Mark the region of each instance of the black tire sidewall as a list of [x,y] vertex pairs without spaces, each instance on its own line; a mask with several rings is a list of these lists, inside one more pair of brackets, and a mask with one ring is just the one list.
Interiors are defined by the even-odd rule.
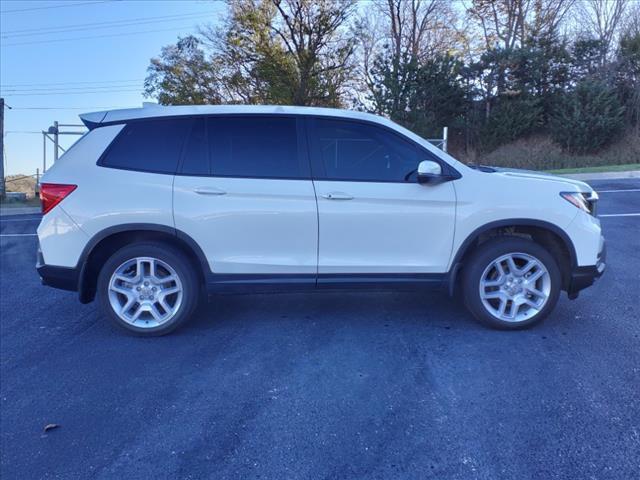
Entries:
[[[198,304],[200,290],[196,273],[192,265],[182,252],[168,245],[152,242],[147,242],[125,246],[115,252],[104,264],[98,276],[97,287],[97,296],[101,309],[109,319],[119,327],[138,336],[160,336],[171,332],[188,320]],[[156,258],[165,262],[173,268],[180,279],[183,289],[183,300],[178,313],[167,322],[157,327],[149,328],[136,327],[122,320],[114,311],[109,301],[108,286],[112,274],[121,264],[135,257],[148,257]]]
[[[562,278],[560,270],[555,259],[545,248],[530,239],[504,236],[490,240],[480,245],[476,251],[465,264],[463,272],[463,289],[466,306],[479,321],[494,328],[506,330],[514,330],[528,328],[543,321],[555,307],[560,295]],[[494,260],[502,255],[516,252],[530,254],[543,263],[549,273],[551,281],[550,295],[543,309],[530,319],[520,322],[509,322],[497,319],[486,310],[480,297],[479,284],[481,277],[486,267]]]

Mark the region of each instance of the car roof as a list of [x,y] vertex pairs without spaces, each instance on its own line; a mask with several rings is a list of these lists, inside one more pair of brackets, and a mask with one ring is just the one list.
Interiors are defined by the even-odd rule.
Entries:
[[84,124],[90,129],[96,128],[103,125],[117,123],[123,123],[130,120],[186,116],[237,114],[296,115],[325,116],[356,119],[396,126],[393,122],[379,116],[363,112],[341,109],[314,107],[271,105],[195,105],[173,106],[162,106],[155,104],[144,104],[142,108],[121,109],[81,114],[80,117]]

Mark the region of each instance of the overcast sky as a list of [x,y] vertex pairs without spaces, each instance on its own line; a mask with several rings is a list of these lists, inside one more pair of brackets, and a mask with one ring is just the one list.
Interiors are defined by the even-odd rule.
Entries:
[[[143,101],[150,101],[142,96],[143,83],[150,58],[159,54],[162,46],[176,42],[178,36],[195,32],[199,24],[216,22],[224,13],[225,5],[219,1],[203,0],[2,0],[0,4],[0,94],[12,109],[5,109],[5,134],[6,174],[34,174],[37,168],[42,169],[42,136],[39,132],[56,120],[62,123],[79,123],[78,114],[83,112],[122,107],[139,107]],[[65,137],[62,146],[74,141],[77,137]],[[49,161],[54,150],[49,149]]]

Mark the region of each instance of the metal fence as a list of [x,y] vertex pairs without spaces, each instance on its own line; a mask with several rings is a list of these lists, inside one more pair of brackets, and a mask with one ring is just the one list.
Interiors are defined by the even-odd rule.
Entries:
[[[56,121],[46,131],[42,130],[43,140],[43,164],[42,173],[45,173],[47,169],[47,139],[53,144],[53,162],[55,163],[58,159],[60,152],[64,153],[67,150],[60,145],[60,135],[73,135],[80,136],[85,134],[87,130],[85,126],[81,124],[61,124]],[[65,130],[68,128],[72,128],[75,130]],[[78,130],[80,128],[83,130]]]
[[438,139],[427,139],[428,141],[445,152],[447,152],[448,142],[448,127],[444,127],[443,130],[443,137]]

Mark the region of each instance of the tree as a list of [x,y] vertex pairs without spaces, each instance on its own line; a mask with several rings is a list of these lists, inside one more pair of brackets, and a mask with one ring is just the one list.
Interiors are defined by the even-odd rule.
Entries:
[[413,130],[425,137],[436,137],[440,135],[445,125],[454,129],[464,127],[464,117],[467,107],[467,93],[461,80],[461,71],[464,64],[458,59],[449,55],[438,55],[432,59],[425,61],[416,73],[414,88],[409,100],[408,122]]
[[512,51],[511,56],[512,60],[507,78],[506,87],[508,91],[517,92],[522,96],[538,99],[538,104],[542,109],[542,123],[546,123],[558,98],[564,95],[571,85],[571,73],[572,59],[565,42],[560,41],[553,37],[544,36],[539,38],[530,38],[522,48]]
[[626,108],[627,118],[630,124],[635,125],[637,132],[640,127],[640,29],[630,29],[621,36],[616,62],[616,85],[620,94],[622,101]]
[[460,81],[461,62],[452,56],[442,55],[426,61],[420,66],[416,61],[399,66],[405,70],[401,73],[405,81],[400,88],[396,75],[398,66],[394,66],[388,61],[379,61],[375,75],[379,82],[373,85],[373,93],[381,112],[393,120],[426,137],[434,136],[441,133],[442,126],[461,127],[466,105],[466,93]]
[[487,50],[496,48],[511,49],[521,44],[527,36],[527,18],[530,14],[533,6],[533,0],[472,0],[471,5],[467,10],[467,15],[478,23],[481,28]]
[[600,42],[603,48],[600,61],[603,66],[611,51],[621,25],[624,20],[624,16],[629,6],[629,0],[583,0],[577,3],[577,12],[581,22],[581,28],[590,36]]
[[551,123],[551,131],[553,139],[564,149],[572,153],[580,153],[595,152],[611,142],[624,129],[624,115],[625,109],[619,102],[615,89],[603,82],[595,80],[586,80],[577,85],[575,90],[561,99]]
[[[563,96],[570,85],[571,57],[564,44],[551,38],[529,39],[523,46],[510,49],[492,49],[485,52],[477,62],[473,63],[465,70],[467,83],[471,86],[473,110],[467,114],[469,120],[467,138],[476,138],[475,144],[486,151],[540,129],[545,126],[552,112],[556,101]],[[482,112],[478,111],[481,106]]]
[[391,56],[396,59],[414,59],[421,61],[437,53],[441,53],[449,46],[448,37],[442,34],[446,29],[442,22],[450,19],[450,11],[448,2],[444,0],[380,0],[375,3],[377,12],[386,20],[386,28],[385,37],[388,42]]
[[577,82],[587,78],[593,78],[599,76],[606,76],[607,73],[601,60],[606,57],[606,53],[607,47],[601,39],[590,37],[583,37],[574,42],[572,50],[572,70],[571,74],[573,79]]
[[314,105],[337,106],[341,104],[352,69],[350,61],[355,41],[346,34],[346,24],[352,12],[354,0],[229,0],[230,14],[222,29],[207,28],[203,33],[210,43],[223,68],[223,77],[231,95],[244,103],[281,103],[299,105]]
[[530,134],[543,125],[543,111],[540,99],[529,96],[524,97],[502,98],[493,110],[491,115],[479,129],[480,134],[479,145],[483,151],[490,151],[501,145]]
[[[455,14],[448,0],[379,0],[370,2],[372,8],[364,11],[357,21],[355,35],[359,40],[361,71],[369,96],[361,102],[370,110],[380,113],[390,110],[399,111],[406,102],[411,73],[429,59],[445,54],[456,46]],[[385,85],[384,98],[380,97],[380,85]]]
[[149,96],[156,96],[161,103],[257,103],[335,106],[343,104],[353,69],[351,61],[355,40],[347,34],[347,25],[355,0],[228,0],[229,14],[222,26],[204,28],[200,37],[190,36],[162,49],[161,57],[152,59],[145,85],[145,93]]
[[221,103],[222,99],[219,80],[215,74],[216,69],[211,61],[207,60],[204,52],[201,47],[201,41],[193,36],[180,38],[175,45],[163,47],[159,58],[152,58],[145,84],[145,96],[156,96],[159,102],[166,105],[179,104],[216,104]]
[[560,34],[560,29],[563,22],[568,13],[574,8],[577,0],[534,0],[532,11],[533,19],[529,21],[527,37],[531,40],[537,41],[546,40],[557,40]]

